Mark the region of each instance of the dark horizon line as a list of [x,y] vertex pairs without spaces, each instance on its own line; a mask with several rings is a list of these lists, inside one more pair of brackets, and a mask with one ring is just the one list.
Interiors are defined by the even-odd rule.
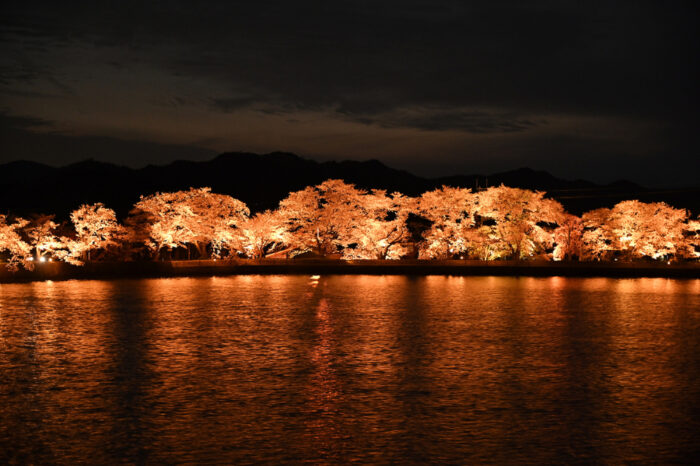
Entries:
[[500,175],[521,172],[540,173],[558,180],[573,182],[584,182],[589,184],[593,187],[610,187],[622,184],[633,184],[635,188],[649,189],[679,190],[700,188],[700,184],[696,185],[675,186],[671,185],[659,185],[651,186],[642,184],[626,178],[620,178],[608,183],[600,183],[591,181],[584,178],[573,178],[555,176],[549,170],[540,170],[525,166],[503,171],[499,171],[487,174],[475,173],[456,173],[449,175],[430,177],[423,176],[406,169],[393,167],[376,158],[361,160],[346,158],[338,160],[320,160],[286,151],[275,151],[264,153],[260,153],[245,151],[228,151],[219,153],[210,158],[201,160],[183,159],[178,159],[160,164],[150,163],[141,167],[135,167],[123,164],[90,158],[62,165],[57,165],[26,159],[19,159],[7,162],[1,163],[0,167],[17,164],[30,164],[58,169],[67,168],[89,163],[122,168],[132,171],[139,171],[153,167],[165,167],[180,163],[191,163],[196,164],[209,163],[221,157],[246,155],[259,157],[282,156],[289,156],[321,165],[328,164],[378,164],[395,171],[402,172],[423,180],[432,181],[448,180],[452,178],[483,178],[485,182],[490,177],[496,177]]

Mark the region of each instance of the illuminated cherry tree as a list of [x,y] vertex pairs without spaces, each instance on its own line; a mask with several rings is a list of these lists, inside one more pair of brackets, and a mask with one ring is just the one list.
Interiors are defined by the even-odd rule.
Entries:
[[159,193],[141,197],[122,227],[118,224],[115,213],[100,203],[83,205],[70,214],[75,232],[63,232],[52,216],[38,215],[30,221],[0,216],[0,252],[14,271],[22,265],[30,269],[35,261],[60,260],[79,265],[100,253],[100,258],[110,253],[126,260],[163,257],[163,249],[184,248],[188,257],[216,258],[239,254],[258,259],[274,254],[294,255],[313,250],[323,255],[336,255],[345,259],[400,259],[417,250],[421,259],[467,258],[485,260],[541,258],[559,260],[635,260],[644,258],[660,260],[700,259],[700,218],[689,220],[687,211],[659,203],[646,203],[634,200],[620,202],[611,209],[603,208],[587,212],[580,218],[565,212],[562,205],[539,192],[502,186],[479,191],[444,186],[414,198],[381,190],[364,191],[341,180],[328,180],[320,184],[292,193],[281,202],[278,210],[261,212],[251,217],[246,204],[230,196],[212,193],[209,188],[191,188],[186,191]]
[[560,219],[558,227],[554,231],[554,239],[556,246],[553,252],[553,259],[558,261],[565,260],[572,260],[581,258],[583,251],[583,223],[582,218],[566,213]]
[[227,195],[212,193],[210,188],[190,189],[186,200],[195,216],[189,218],[189,229],[194,235],[193,242],[198,251],[200,257],[207,257],[206,247],[211,246],[212,257],[221,257],[226,251],[230,253],[241,249],[240,238],[238,226],[249,218],[250,212],[246,204],[239,200]]
[[582,215],[582,224],[583,226],[581,260],[589,260],[598,261],[607,259],[610,255],[613,249],[614,235],[607,222],[611,214],[611,209],[605,208],[601,208],[587,212]]
[[[132,215],[139,215],[147,224],[141,223],[142,229],[135,229],[131,236],[135,240],[142,241],[158,255],[164,247],[170,249],[180,247],[187,249],[189,255],[191,245],[197,250],[200,257],[207,257],[207,246],[211,246],[212,254],[216,257],[225,249],[230,250],[239,248],[236,226],[249,217],[249,210],[244,203],[230,196],[212,193],[210,188],[192,188],[188,191],[158,193],[143,197],[134,207]],[[144,241],[144,236],[148,237],[148,241]],[[139,223],[132,220],[131,224]]]
[[39,261],[46,260],[46,257],[52,258],[54,257],[63,259],[69,252],[66,241],[62,238],[56,235],[56,229],[60,226],[54,220],[54,215],[39,215],[29,221],[24,230],[34,251],[34,260]]
[[29,221],[19,218],[10,223],[5,215],[0,215],[0,253],[4,253],[8,255],[7,268],[12,271],[18,270],[20,265],[27,269],[32,269],[32,257],[31,253],[32,247],[22,239],[20,232],[28,223]]
[[266,256],[268,252],[273,250],[277,247],[284,244],[288,241],[289,234],[287,232],[285,221],[279,212],[266,211],[259,213],[245,220],[238,227],[240,243],[247,256],[258,259]]
[[684,256],[691,259],[700,259],[700,216],[696,219],[692,220],[688,220],[685,230],[685,249]]
[[366,193],[340,180],[328,180],[316,186],[308,187],[303,190],[291,193],[287,198],[281,201],[279,210],[287,225],[287,230],[290,234],[289,238],[290,244],[297,252],[313,250],[323,255],[332,254],[338,252],[339,246],[343,246],[343,241],[352,236],[352,230],[361,219],[362,209],[362,196]]
[[649,257],[653,259],[665,259],[677,254],[684,240],[684,223],[688,216],[687,211],[671,207],[664,203],[646,203],[635,200],[619,202],[610,212],[610,216],[606,219],[606,223],[613,236],[613,248],[621,253],[623,258],[632,259],[644,257]]
[[502,185],[477,193],[477,201],[476,212],[486,223],[493,222],[493,226],[488,235],[502,244],[496,248],[504,251],[504,258],[520,259],[534,257],[550,258],[549,252],[554,248],[554,228],[564,219],[564,210],[560,203],[552,199],[545,198],[545,193],[541,192],[507,187]]
[[455,188],[444,186],[438,189],[424,193],[417,201],[417,213],[432,222],[431,228],[423,233],[424,240],[420,249],[420,258],[444,259],[450,258],[457,254],[464,254],[476,246],[475,239],[480,240],[478,231],[473,231],[476,224],[474,213],[475,209],[476,198],[470,189]]
[[616,256],[624,260],[630,260],[646,257],[654,259],[667,259],[671,257],[683,255],[685,251],[687,210],[673,208],[664,203],[646,203],[635,200],[620,202],[611,209],[598,209],[585,213],[582,217],[584,227],[583,240],[584,259],[605,260]]
[[339,239],[344,247],[342,257],[346,259],[398,259],[407,253],[406,244],[410,236],[407,219],[415,204],[415,199],[405,196],[398,192],[388,195],[385,190],[374,190],[370,193],[362,194],[359,199],[358,212],[353,215],[354,220],[349,228],[344,228],[339,235]]
[[84,204],[70,214],[76,233],[76,239],[70,242],[71,256],[74,260],[91,259],[91,252],[99,250],[106,250],[111,247],[120,246],[123,228],[118,224],[114,210],[107,208],[101,203]]

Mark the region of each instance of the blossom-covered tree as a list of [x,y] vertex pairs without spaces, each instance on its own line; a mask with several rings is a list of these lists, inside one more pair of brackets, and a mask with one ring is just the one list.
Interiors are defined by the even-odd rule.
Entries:
[[687,222],[684,233],[685,237],[684,257],[691,259],[700,259],[700,216],[696,219],[692,219]]
[[465,254],[476,245],[472,242],[479,233],[473,230],[476,226],[474,211],[476,200],[475,196],[470,189],[456,188],[444,186],[438,189],[424,193],[417,201],[417,213],[432,222],[431,228],[423,234],[424,239],[420,251],[420,257],[429,258],[446,259],[458,254]]
[[29,221],[24,230],[34,251],[34,260],[39,261],[48,256],[51,258],[58,255],[63,256],[66,252],[66,242],[55,234],[59,225],[54,221],[54,215],[37,215]]
[[684,223],[687,218],[687,211],[671,207],[664,203],[646,203],[635,200],[621,202],[614,206],[605,222],[613,235],[613,248],[621,253],[624,258],[631,259],[646,257],[654,259],[665,259],[678,253],[679,247],[684,241]]
[[258,259],[266,256],[268,252],[278,246],[287,242],[288,236],[284,219],[277,211],[268,211],[259,213],[243,221],[239,226],[240,243],[247,256]]
[[545,193],[516,188],[512,188],[501,185],[478,193],[476,211],[480,217],[494,222],[494,227],[489,234],[502,243],[502,250],[507,251],[504,257],[518,259],[536,257],[549,257],[548,253],[554,246],[554,226],[558,225],[564,217],[564,210],[560,203],[552,199],[545,198]]
[[342,239],[346,239],[351,236],[351,231],[361,218],[362,196],[366,193],[340,180],[328,180],[320,184],[292,193],[285,199],[280,202],[280,213],[285,220],[290,237],[290,245],[298,252],[314,250],[323,255],[336,253],[342,244]]
[[28,224],[28,221],[20,218],[16,219],[12,222],[8,221],[7,215],[0,215],[0,253],[4,253],[8,255],[7,268],[12,271],[17,271],[20,265],[28,269],[32,269],[32,257],[31,253],[32,247],[21,238],[20,230]]
[[322,183],[290,194],[275,211],[265,211],[251,217],[246,204],[229,196],[212,193],[209,188],[191,188],[186,191],[159,193],[143,197],[134,206],[123,227],[118,224],[114,211],[100,203],[81,206],[70,214],[75,229],[67,232],[48,215],[37,215],[30,221],[0,216],[0,253],[11,269],[30,268],[34,262],[54,259],[76,264],[110,254],[128,260],[161,257],[164,249],[184,248],[188,257],[215,258],[236,253],[255,259],[285,253],[290,256],[312,250],[324,255],[337,254],[345,259],[396,259],[419,253],[418,257],[431,259],[468,258],[484,260],[542,258],[558,260],[650,260],[700,260],[700,218],[688,220],[688,212],[665,204],[623,200],[611,209],[603,208],[587,212],[580,218],[565,212],[561,204],[545,197],[544,193],[501,186],[475,192],[468,189],[445,187],[424,193],[418,199],[380,190],[364,191],[341,180],[328,180]]
[[[186,248],[189,254],[191,246],[195,247],[201,257],[206,257],[207,253],[206,247],[211,246],[212,252],[216,257],[225,249],[231,250],[239,248],[236,226],[248,218],[249,210],[244,203],[230,196],[212,193],[210,188],[192,188],[188,191],[158,193],[141,198],[132,211],[132,217],[138,215],[147,222],[145,230],[133,228],[132,239],[142,241],[147,234],[149,241],[143,241],[155,251],[157,256],[164,247],[170,249],[178,247]],[[139,224],[132,219],[131,224]]]
[[111,247],[119,246],[120,241],[120,237],[123,232],[122,227],[118,224],[114,210],[107,208],[101,203],[84,204],[70,214],[76,233],[76,239],[70,243],[71,255],[74,259],[84,259],[91,260],[91,251],[105,250]]
[[664,203],[646,203],[635,200],[620,202],[611,209],[598,209],[585,213],[582,217],[584,227],[583,242],[584,258],[597,260],[606,259],[615,254],[624,260],[631,260],[645,257],[653,259],[667,259],[671,257],[683,255],[685,248],[687,211],[671,207]]
[[611,209],[605,208],[600,208],[584,213],[582,217],[583,232],[582,237],[582,252],[581,259],[599,261],[608,258],[613,248],[614,235],[611,229],[606,222],[610,216]]
[[405,242],[410,238],[410,233],[407,223],[407,219],[415,203],[415,199],[405,196],[397,192],[387,196],[386,190],[373,190],[372,192],[361,195],[358,207],[360,215],[350,227],[345,229],[339,238],[344,246],[343,253],[343,259],[398,259],[406,253]]
[[[183,190],[178,192],[160,193],[142,197],[134,206],[130,223],[134,224],[133,215],[137,214],[142,218],[148,219],[145,223],[145,232],[149,240],[145,244],[153,249],[157,258],[163,248],[170,249],[180,247],[186,247],[194,241],[195,233],[190,230],[195,223],[190,220],[196,216],[187,202],[187,194]],[[141,237],[144,233],[141,229],[139,232]],[[134,230],[133,235],[137,234],[137,230]]]
[[190,229],[194,234],[194,244],[198,251],[200,257],[207,257],[206,246],[210,245],[213,257],[219,257],[226,251],[230,252],[241,249],[238,226],[249,218],[250,212],[246,204],[239,200],[227,195],[212,193],[210,188],[189,189],[188,202],[195,217],[188,218],[192,224]]
[[557,228],[554,231],[554,239],[556,246],[553,252],[553,259],[558,260],[571,260],[580,258],[583,250],[583,223],[581,218],[567,213],[565,213],[562,217]]

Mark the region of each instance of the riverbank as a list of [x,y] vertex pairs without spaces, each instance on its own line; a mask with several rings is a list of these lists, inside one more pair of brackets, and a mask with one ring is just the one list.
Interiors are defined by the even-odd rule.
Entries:
[[667,264],[663,263],[583,262],[520,261],[406,260],[397,261],[379,260],[344,261],[340,260],[289,260],[267,259],[263,260],[208,260],[149,262],[102,262],[88,263],[81,267],[59,262],[38,263],[33,271],[22,270],[12,273],[0,264],[0,283],[10,283],[49,280],[160,277],[270,274],[293,275],[361,274],[372,275],[454,275],[458,276],[481,275],[511,276],[642,277],[700,278],[700,263]]

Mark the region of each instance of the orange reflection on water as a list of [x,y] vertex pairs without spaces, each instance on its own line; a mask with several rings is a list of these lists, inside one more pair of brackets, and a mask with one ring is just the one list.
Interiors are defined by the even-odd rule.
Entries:
[[323,276],[313,288],[308,276],[233,277],[43,283],[2,286],[0,293],[0,437],[28,463],[64,462],[83,457],[98,463],[148,462],[313,463],[353,461],[372,463],[438,462],[621,462],[624,458],[683,462],[678,453],[694,445],[698,423],[688,408],[700,397],[697,378],[700,319],[700,280],[476,277]]

